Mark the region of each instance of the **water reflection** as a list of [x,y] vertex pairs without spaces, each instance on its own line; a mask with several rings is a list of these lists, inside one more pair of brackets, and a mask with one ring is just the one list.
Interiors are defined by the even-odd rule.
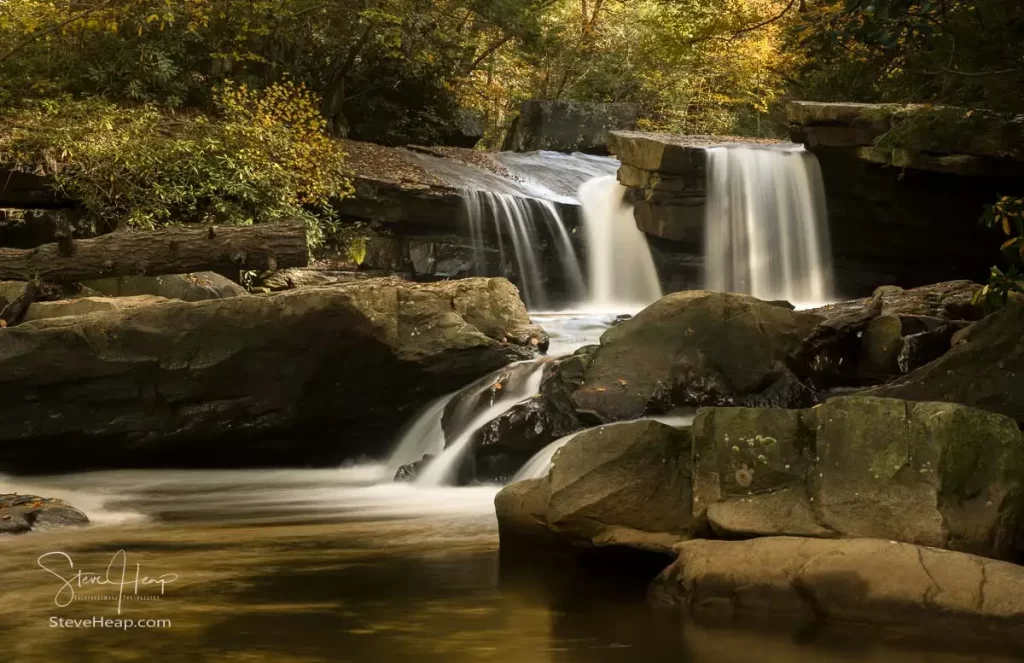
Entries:
[[[336,661],[540,662],[683,661],[698,663],[769,661],[957,663],[1020,660],[1013,657],[950,653],[896,636],[851,637],[830,633],[795,636],[785,630],[720,629],[681,623],[677,615],[653,610],[644,602],[642,583],[604,575],[595,577],[570,567],[546,567],[537,560],[518,558],[519,564],[500,563],[491,501],[495,489],[434,489],[356,485],[353,478],[370,479],[370,473],[290,470],[279,472],[118,472],[32,480],[86,495],[92,486],[104,486],[103,503],[120,512],[140,514],[138,519],[123,524],[36,533],[0,540],[0,649],[4,661],[39,663],[90,661],[289,662]],[[119,549],[145,573],[177,573],[180,577],[159,601],[125,603],[125,617],[173,620],[171,629],[124,630],[51,628],[50,616],[72,619],[117,615],[110,602],[77,601],[62,610],[53,604],[59,581],[36,566],[39,554],[56,550],[69,553],[77,569],[102,570]]]

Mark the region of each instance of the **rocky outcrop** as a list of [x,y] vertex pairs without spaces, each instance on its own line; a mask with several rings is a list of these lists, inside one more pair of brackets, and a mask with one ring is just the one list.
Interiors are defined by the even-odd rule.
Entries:
[[934,361],[889,384],[871,391],[874,395],[920,401],[942,401],[964,404],[1005,415],[1019,422],[1024,422],[1024,347],[1021,341],[1024,330],[1024,303],[1011,303],[1005,309],[989,316],[952,336],[952,349]]
[[[564,546],[585,547],[623,545],[645,550],[664,550],[667,539],[701,535],[727,539],[778,536],[822,538],[878,538],[948,549],[1002,559],[1017,559],[1024,551],[1019,532],[1024,522],[1024,435],[1010,418],[958,405],[846,396],[803,411],[768,408],[706,408],[699,411],[689,435],[650,421],[599,427],[574,436],[555,454],[548,478],[531,483],[528,495],[513,484],[496,498],[503,545],[508,538],[515,546],[545,530],[545,546],[554,538]],[[524,504],[530,505],[530,514],[520,512]]]
[[[794,102],[788,108],[792,139],[815,153],[821,166],[828,203],[831,238],[838,268],[855,264],[860,273],[854,282],[839,273],[844,292],[859,292],[883,282],[909,286],[957,278],[983,279],[995,258],[999,237],[977,224],[985,205],[994,202],[998,195],[1024,194],[1024,123],[1018,118],[952,107]],[[920,251],[921,241],[927,241],[927,252]]]
[[1020,598],[1024,588],[1024,567],[965,554],[885,540],[861,539],[835,541],[785,537],[773,537],[742,541],[687,540],[676,547],[678,558],[651,584],[650,595],[654,603],[671,605],[699,614],[718,617],[745,616],[793,617],[808,621],[851,622],[889,627],[926,625],[931,631],[950,630],[980,638],[1000,636],[1019,641],[1024,637],[1024,603]]
[[[601,422],[624,420],[667,411],[678,406],[735,405],[767,392],[777,385],[794,382],[784,362],[822,318],[818,316],[791,310],[746,296],[702,291],[689,291],[667,295],[632,318],[605,331],[580,387],[573,394],[573,403],[579,412]],[[800,393],[796,390],[779,389],[780,399],[773,405],[800,406],[803,402],[787,402]]]
[[787,113],[793,140],[805,144],[810,148],[854,148],[859,159],[873,163],[917,170],[927,170],[964,176],[1024,177],[1024,118],[981,110],[927,105],[828,103],[795,101],[788,104]]
[[741,139],[724,137],[684,136],[627,131],[614,131],[609,136],[609,149],[622,163],[618,176],[620,183],[628,189],[627,198],[634,204],[634,214],[638,227],[649,235],[693,247],[696,254],[700,255],[704,237],[704,221],[707,198],[708,148],[740,143]]
[[[426,285],[379,279],[272,294],[191,303],[176,301],[33,321],[0,331],[0,468],[57,471],[65,449],[75,448],[76,470],[84,466],[322,464],[365,453],[380,453],[405,411],[518,359],[528,358],[545,343],[542,331],[532,325],[513,285],[502,279],[475,279]],[[323,433],[344,428],[344,439]]]
[[0,494],[0,534],[17,534],[40,529],[89,524],[89,519],[84,513],[62,500],[51,498],[44,498],[30,495]]
[[625,546],[658,552],[668,552],[673,543],[692,532],[693,522],[690,513],[690,441],[688,433],[653,421],[606,425],[579,433],[557,453],[548,477],[514,484],[503,489],[495,500],[502,546],[542,544],[555,550],[562,549]]
[[639,113],[638,105],[626,103],[601,103],[547,100],[530,100],[521,105],[520,114],[514,121],[502,149],[521,152],[543,150],[608,154],[609,131],[635,128]]

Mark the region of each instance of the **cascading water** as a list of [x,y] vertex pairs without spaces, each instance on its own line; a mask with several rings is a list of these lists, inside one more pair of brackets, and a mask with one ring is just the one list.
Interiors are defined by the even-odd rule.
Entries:
[[578,299],[585,290],[582,273],[576,252],[561,216],[552,201],[489,191],[471,190],[465,192],[464,202],[478,266],[486,264],[484,256],[485,236],[493,236],[497,241],[502,264],[515,262],[520,279],[524,301],[533,309],[547,307],[548,299],[544,288],[541,250],[542,242],[540,230],[554,243],[567,295],[570,299]]
[[659,299],[662,294],[657,272],[644,234],[637,228],[631,207],[625,202],[626,188],[621,186],[613,175],[591,179],[580,187],[579,198],[582,204],[587,245],[589,272],[589,304],[594,307],[612,309],[627,309],[645,306]]
[[[541,362],[536,361],[523,364],[525,373],[520,381],[509,381],[488,406],[476,412],[457,430],[440,455],[433,460],[417,480],[417,484],[432,486],[443,485],[449,483],[475,434],[486,424],[507,411],[520,402],[535,395],[539,392],[545,364]],[[489,383],[493,384],[493,377]]]
[[[492,373],[456,392],[433,402],[421,410],[402,434],[387,464],[388,470],[392,476],[399,467],[419,460],[427,455],[434,456],[416,480],[418,485],[438,486],[450,483],[474,436],[483,426],[521,402],[538,394],[546,363],[540,360],[519,363]],[[445,424],[446,410],[451,420]],[[445,426],[451,428],[446,435]],[[500,383],[500,390],[494,387]]]
[[745,293],[766,300],[783,299],[795,304],[812,304],[827,301],[832,291],[830,250],[823,182],[817,158],[798,145],[776,146],[729,146],[708,148],[708,198],[705,240],[706,287],[712,290]]

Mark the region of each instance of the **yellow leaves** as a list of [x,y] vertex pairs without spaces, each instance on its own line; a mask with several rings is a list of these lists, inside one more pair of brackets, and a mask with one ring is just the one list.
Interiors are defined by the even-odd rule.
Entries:
[[1010,219],[1008,216],[1000,216],[999,218],[1001,222],[1002,228],[1005,234],[1008,236],[1012,234],[1012,229]]

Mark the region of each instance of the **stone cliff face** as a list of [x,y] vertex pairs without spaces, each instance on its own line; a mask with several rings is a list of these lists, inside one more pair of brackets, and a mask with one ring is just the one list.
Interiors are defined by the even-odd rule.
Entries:
[[834,254],[840,261],[864,267],[852,285],[878,285],[882,282],[910,286],[958,278],[983,279],[990,265],[998,260],[998,237],[978,225],[984,207],[998,196],[1024,192],[1024,118],[944,107],[794,102],[787,108],[792,138],[817,155],[825,182]]

